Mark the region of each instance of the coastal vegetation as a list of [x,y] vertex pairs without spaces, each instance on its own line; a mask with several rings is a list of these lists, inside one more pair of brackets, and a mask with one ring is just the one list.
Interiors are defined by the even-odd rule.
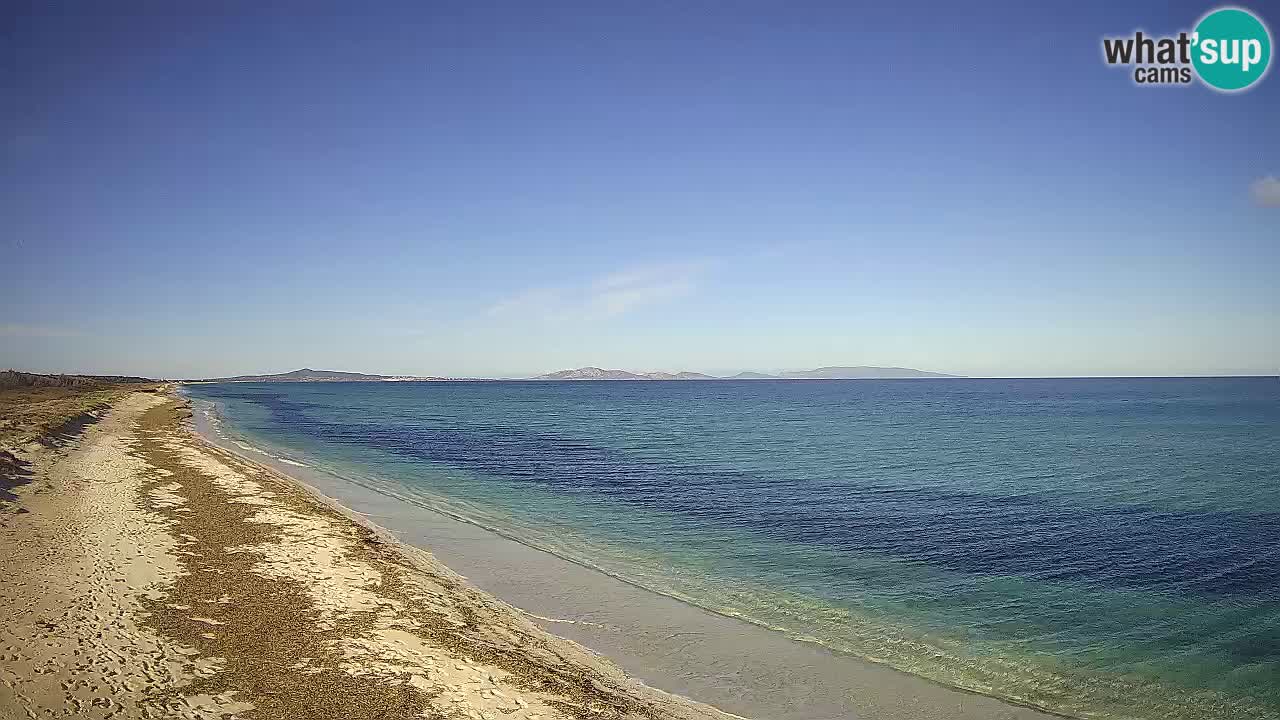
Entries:
[[91,416],[104,410],[129,391],[154,388],[158,383],[147,378],[124,376],[98,376],[30,373],[11,370],[0,371],[0,450],[13,448],[29,442],[53,438],[88,420]]

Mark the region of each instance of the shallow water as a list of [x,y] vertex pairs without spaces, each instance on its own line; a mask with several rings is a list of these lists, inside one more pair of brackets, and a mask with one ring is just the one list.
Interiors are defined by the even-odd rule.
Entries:
[[1280,718],[1280,383],[1273,379],[1091,379],[1078,380],[815,381],[797,382],[255,384],[188,386],[189,394],[215,402],[231,433],[290,462],[314,466],[384,495],[461,517],[521,541],[699,606],[944,683],[1073,715],[1118,718]]

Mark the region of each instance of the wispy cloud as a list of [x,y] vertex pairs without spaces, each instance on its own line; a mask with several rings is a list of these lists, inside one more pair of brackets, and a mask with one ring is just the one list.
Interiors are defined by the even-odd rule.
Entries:
[[1251,196],[1256,204],[1263,207],[1280,207],[1280,178],[1270,175],[1256,180],[1251,186]]
[[82,337],[84,333],[71,329],[47,326],[16,324],[0,324],[0,337],[52,338],[61,338]]
[[694,293],[709,264],[702,260],[635,267],[597,277],[575,285],[529,289],[499,301],[486,309],[490,317],[534,317],[558,320],[612,318],[646,307],[663,304]]
[[487,314],[493,317],[535,314],[543,314],[560,305],[564,302],[562,290],[555,288],[536,288],[523,291],[517,294],[499,301],[488,308]]

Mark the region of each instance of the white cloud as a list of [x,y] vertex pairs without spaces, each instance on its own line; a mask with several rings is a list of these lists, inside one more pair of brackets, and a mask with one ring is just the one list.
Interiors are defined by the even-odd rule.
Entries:
[[700,274],[707,269],[708,263],[704,261],[682,261],[633,267],[599,277],[591,283],[592,287],[603,290],[631,287],[667,282],[674,278],[685,278]]
[[487,309],[486,313],[492,317],[498,317],[535,314],[543,314],[560,305],[563,301],[563,294],[561,290],[554,288],[534,288],[519,293],[496,303]]
[[82,337],[84,333],[74,330],[54,327],[17,324],[0,324],[0,337],[56,338]]
[[661,303],[691,294],[695,291],[694,283],[688,279],[678,279],[672,281],[611,288],[596,294],[590,298],[590,307],[600,314],[609,317],[623,314],[637,308]]
[[1280,179],[1273,175],[1269,175],[1255,181],[1251,186],[1251,195],[1255,203],[1263,207],[1280,207]]
[[706,262],[682,262],[631,268],[597,277],[586,282],[564,287],[549,287],[529,289],[495,303],[486,311],[490,317],[517,317],[565,320],[616,317],[646,307],[662,304],[695,293],[698,281],[707,268]]

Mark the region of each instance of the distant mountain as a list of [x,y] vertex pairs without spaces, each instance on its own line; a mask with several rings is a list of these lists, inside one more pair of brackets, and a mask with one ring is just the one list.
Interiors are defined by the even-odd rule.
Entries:
[[538,376],[532,379],[541,380],[703,380],[718,379],[712,376],[694,372],[681,372],[677,373],[657,372],[636,373],[617,369],[603,369],[596,367],[585,367],[559,371]]
[[607,370],[596,367],[583,367],[581,368],[564,370],[550,373],[532,378],[538,380],[639,380],[648,379],[638,374],[620,370]]
[[639,373],[615,369],[608,370],[595,367],[586,367],[559,371],[535,377],[534,380],[716,380],[721,379],[740,380],[787,379],[836,379],[943,378],[958,376],[906,368],[888,367],[857,366],[853,367],[827,367],[803,371],[789,371],[776,375],[754,372],[743,372],[733,376],[722,378],[695,372],[649,372]]
[[719,378],[701,373],[686,371],[676,373],[662,372],[651,372],[639,373],[640,379],[661,380],[714,380]]
[[338,371],[315,370],[307,368],[284,373],[263,375],[248,375],[198,380],[192,382],[356,382],[384,382],[395,381],[440,380],[445,379],[436,377],[390,376]]
[[[776,375],[753,372],[745,372],[725,378],[694,372],[634,372],[617,369],[605,369],[590,366],[550,373],[531,378],[535,380],[623,380],[646,381],[801,379],[829,379],[959,377],[905,368],[890,368],[861,366],[853,367],[827,367],[804,371],[789,371]],[[377,382],[467,380],[472,378],[457,378],[406,376],[393,376],[304,368],[286,373],[237,376],[186,381],[206,383],[254,382]]]

